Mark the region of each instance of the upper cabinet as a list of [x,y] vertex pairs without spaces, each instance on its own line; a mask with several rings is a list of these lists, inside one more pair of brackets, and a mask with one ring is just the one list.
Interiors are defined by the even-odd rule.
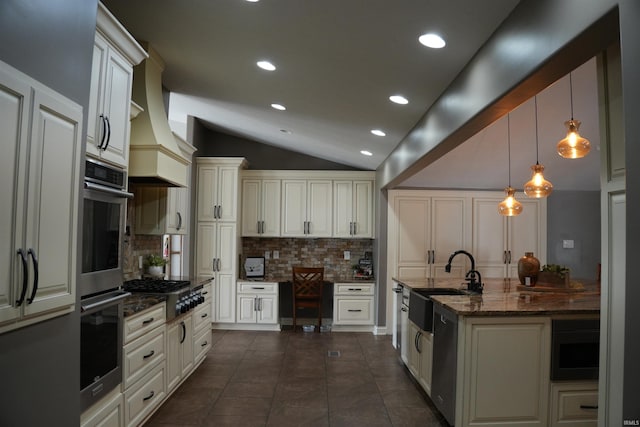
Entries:
[[214,158],[198,157],[197,162],[197,221],[219,221],[236,222],[238,218],[239,206],[239,175],[240,169],[246,167],[246,160],[242,158]]
[[354,180],[342,180],[333,182],[333,193],[334,197],[333,204],[334,219],[333,224],[333,237],[369,238],[373,238],[373,181],[369,180],[364,181]]
[[245,170],[242,175],[242,237],[303,237],[366,238],[373,238],[373,193],[375,173],[366,171],[300,171],[272,170]]
[[5,154],[0,160],[0,184],[6,199],[0,208],[0,233],[3,237],[0,246],[0,333],[5,331],[73,311],[75,291],[77,252],[78,205],[80,190],[80,178],[82,127],[82,108],[77,104],[0,61],[0,144]]
[[133,73],[133,67],[147,57],[146,53],[134,39],[100,2],[98,6],[97,25],[94,46],[87,130],[87,154],[126,168],[128,167],[129,140],[130,124],[130,107]]

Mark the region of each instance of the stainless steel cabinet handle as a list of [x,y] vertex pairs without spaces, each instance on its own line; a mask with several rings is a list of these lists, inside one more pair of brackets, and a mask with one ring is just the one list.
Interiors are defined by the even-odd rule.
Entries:
[[107,126],[107,133],[106,142],[103,148],[101,149],[106,150],[110,142],[111,130],[110,126],[110,122],[108,116],[104,116]]
[[447,321],[443,315],[440,315],[440,319],[441,323],[446,324],[447,322]]
[[253,311],[256,312],[258,311],[257,302],[257,298],[254,298]]
[[217,271],[221,271],[221,260],[219,257],[217,260],[218,268],[217,266]]
[[262,298],[258,298],[258,303],[259,311],[262,311]]
[[218,217],[219,219],[222,218],[222,206],[220,205],[218,205]]
[[102,136],[98,145],[99,150],[100,149],[103,149],[104,141],[105,143],[106,133],[106,124],[105,117],[102,113],[99,117],[101,121],[102,125]]
[[27,300],[27,304],[31,304],[34,300],[38,289],[39,275],[39,266],[35,251],[31,248],[27,250],[27,254],[31,256],[34,268],[34,275],[33,286],[32,291],[30,296]]
[[357,223],[355,222],[353,222],[353,233],[351,233],[355,236],[357,233]]
[[512,255],[510,249],[508,252],[508,262],[511,263],[512,263]]
[[20,294],[20,298],[16,302],[16,306],[19,307],[24,301],[26,295],[28,283],[28,266],[27,262],[26,255],[23,249],[18,249],[17,253],[20,255],[23,268],[23,282],[22,289]]

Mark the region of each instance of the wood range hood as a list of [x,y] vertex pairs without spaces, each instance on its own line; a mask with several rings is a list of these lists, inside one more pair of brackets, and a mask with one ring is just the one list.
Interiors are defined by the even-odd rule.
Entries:
[[155,50],[147,43],[140,43],[148,53],[149,57],[134,68],[134,74],[132,94],[132,100],[144,110],[131,122],[131,132],[129,162],[129,178],[131,182],[150,184],[158,186],[188,187],[188,170],[192,160],[182,152],[169,126],[163,100],[161,75],[164,68],[164,62]]

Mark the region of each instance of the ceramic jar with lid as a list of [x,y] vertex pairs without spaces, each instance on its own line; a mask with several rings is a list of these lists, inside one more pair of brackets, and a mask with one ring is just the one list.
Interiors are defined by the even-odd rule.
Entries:
[[534,256],[533,252],[525,252],[525,255],[518,260],[518,265],[517,269],[518,273],[518,277],[521,284],[527,286],[533,286],[537,283],[538,274],[540,270],[540,263],[538,259]]

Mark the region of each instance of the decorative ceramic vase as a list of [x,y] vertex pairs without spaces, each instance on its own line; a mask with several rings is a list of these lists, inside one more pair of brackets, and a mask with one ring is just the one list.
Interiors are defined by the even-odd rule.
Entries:
[[521,284],[527,286],[534,286],[536,283],[538,278],[538,274],[540,270],[540,263],[538,259],[534,256],[533,252],[525,252],[525,255],[518,260],[518,277]]
[[149,266],[148,269],[148,274],[153,277],[158,278],[163,276],[164,275],[162,266]]

